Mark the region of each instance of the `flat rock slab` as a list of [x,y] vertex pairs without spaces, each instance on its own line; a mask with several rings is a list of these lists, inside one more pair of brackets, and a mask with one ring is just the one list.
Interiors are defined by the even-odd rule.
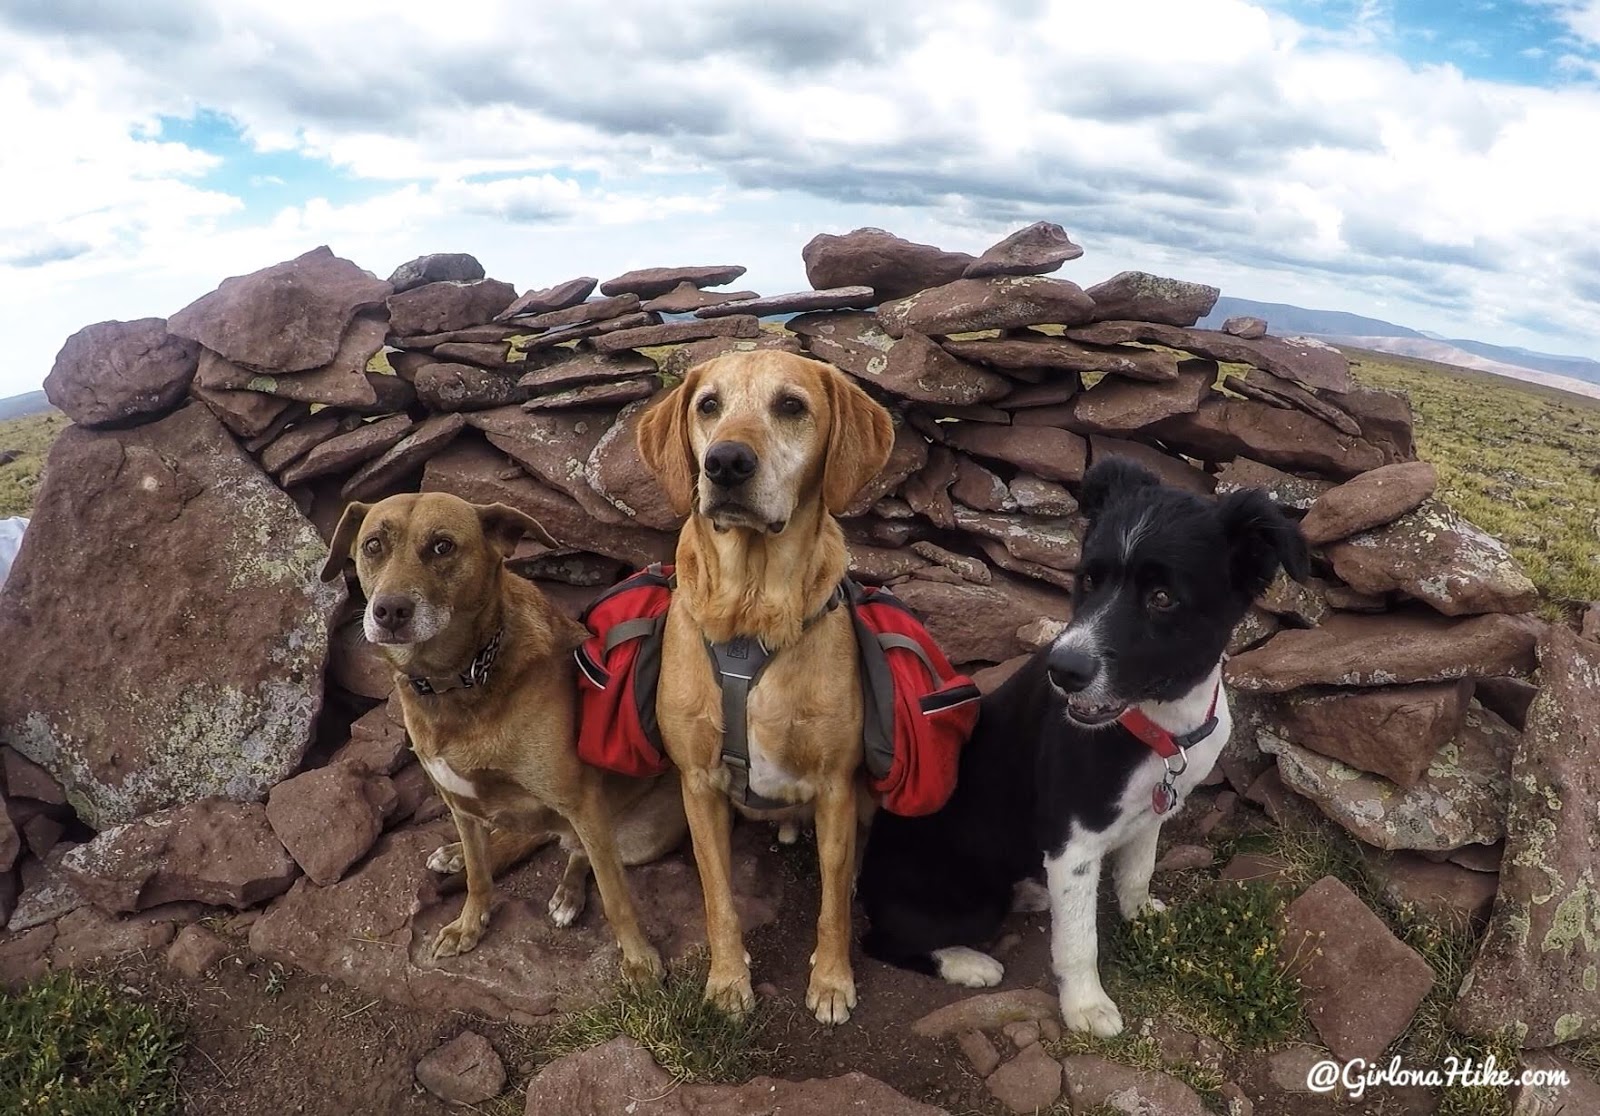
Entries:
[[1307,413],[1279,408],[1253,400],[1224,398],[1219,395],[1205,400],[1196,411],[1167,419],[1152,429],[1152,433],[1185,454],[1205,461],[1224,462],[1243,456],[1288,470],[1302,470],[1345,479],[1385,463],[1379,449],[1358,437],[1348,435]]
[[1302,532],[1310,545],[1319,546],[1392,522],[1420,505],[1437,487],[1437,470],[1427,462],[1406,462],[1382,466],[1323,493],[1316,501],[1302,521]]
[[1267,335],[1268,323],[1262,318],[1250,316],[1234,316],[1223,321],[1222,332],[1246,339],[1258,339]]
[[746,313],[717,319],[681,321],[657,325],[648,325],[601,334],[591,342],[596,352],[613,353],[632,348],[674,344],[716,337],[731,337],[754,338],[760,334],[759,319]]
[[416,424],[406,415],[398,414],[368,422],[318,444],[301,459],[282,473],[280,479],[284,487],[291,487],[319,477],[346,471],[386,452],[414,429]]
[[999,241],[966,267],[961,276],[967,278],[980,278],[998,275],[1034,275],[1054,272],[1064,263],[1082,257],[1084,249],[1072,241],[1061,225],[1041,220],[1018,230]]
[[1315,802],[1324,814],[1367,843],[1385,850],[1408,849],[1446,851],[1466,845],[1495,842],[1503,836],[1512,751],[1518,734],[1493,714],[1478,707],[1468,711],[1456,739],[1440,748],[1421,779],[1411,787],[1401,787],[1380,776],[1371,775],[1277,737],[1266,729],[1257,734],[1261,751],[1277,756],[1282,780],[1291,789]]
[[60,864],[84,899],[109,912],[134,912],[181,900],[242,909],[262,903],[288,890],[300,872],[268,824],[266,811],[257,803],[240,803],[212,798],[145,815],[139,819],[104,830],[92,840],[69,851]]
[[476,504],[503,502],[533,517],[563,545],[623,560],[641,566],[657,561],[671,561],[677,543],[674,535],[630,523],[612,524],[599,522],[566,494],[540,482],[483,442],[462,438],[429,460],[424,471],[422,491],[448,491]]
[[590,488],[624,516],[644,526],[665,531],[675,531],[682,525],[682,517],[676,515],[653,473],[644,462],[637,446],[637,429],[649,405],[647,401],[639,400],[627,405],[607,427],[594,444],[583,465],[582,476]]
[[1045,1052],[1042,1046],[1035,1043],[1025,1047],[1020,1053],[994,1071],[985,1082],[990,1094],[1010,1112],[1021,1114],[1033,1114],[1054,1104],[1063,1091],[1062,1065]]
[[88,426],[122,426],[161,417],[183,401],[197,368],[199,346],[191,340],[169,333],[164,319],[148,318],[134,321],[109,321],[83,327],[67,339],[43,385],[47,399],[76,423]]
[[707,265],[703,266],[671,267],[637,269],[607,280],[600,285],[601,294],[608,296],[633,294],[643,299],[655,298],[667,293],[683,282],[698,288],[719,286],[734,281],[744,274],[747,269],[741,265]]
[[297,373],[272,374],[244,367],[207,352],[200,361],[198,382],[209,388],[220,390],[246,390],[312,404],[354,408],[368,407],[377,404],[376,391],[364,375],[367,364],[383,346],[388,322],[380,313],[364,312],[357,315],[345,331],[333,359],[321,367]]
[[1081,436],[1058,428],[1036,426],[1009,428],[973,423],[943,424],[948,444],[973,455],[1007,463],[1041,478],[1075,483],[1082,480],[1087,463],[1088,445]]
[[1421,955],[1398,940],[1376,914],[1342,883],[1330,875],[1318,881],[1284,910],[1285,936],[1279,950],[1301,984],[1311,1022],[1331,1051],[1342,1060],[1359,1058],[1374,1062],[1407,1026],[1434,983],[1435,975]]
[[894,299],[959,279],[975,258],[965,253],[947,252],[930,245],[911,242],[878,228],[864,227],[842,235],[818,234],[801,249],[808,282],[817,290],[860,285],[873,289],[878,302]]
[[1137,1116],[1204,1116],[1209,1111],[1190,1087],[1177,1079],[1160,1071],[1135,1069],[1096,1055],[1073,1055],[1063,1059],[1061,1064],[1073,1112],[1114,1111]]
[[441,362],[428,365],[416,373],[413,384],[422,403],[434,411],[455,412],[481,410],[525,402],[533,392],[521,385],[516,371],[493,371],[462,363]]
[[432,415],[414,426],[387,450],[361,466],[340,488],[340,497],[346,500],[373,500],[387,495],[410,475],[421,469],[430,458],[450,444],[466,425],[466,417],[460,413]]
[[735,314],[763,316],[871,306],[877,300],[871,287],[857,285],[820,290],[796,292],[721,303],[701,307],[693,312],[700,318],[724,317]]
[[1304,511],[1312,507],[1319,498],[1334,486],[1333,482],[1319,478],[1298,476],[1246,457],[1235,457],[1216,472],[1216,495],[1221,496],[1245,489],[1261,488],[1281,507]]
[[[1136,342],[1157,344],[1225,363],[1245,364],[1284,379],[1297,381],[1313,388],[1348,394],[1354,387],[1347,358],[1334,347],[1306,338],[1289,339],[1267,338],[1251,340],[1216,331],[1178,327],[1157,322],[1127,321],[1098,321],[1094,324],[1068,330],[1067,336],[1075,340],[1101,344]],[[1342,399],[1334,397],[1328,400],[1348,411]]]
[[393,287],[322,246],[299,257],[244,276],[228,278],[218,288],[172,316],[168,323],[169,332],[195,341],[233,363],[268,372],[293,372],[319,368],[333,360],[350,322],[359,310],[383,305]]
[[998,400],[1010,392],[1013,383],[1000,374],[956,357],[920,333],[908,332],[898,340],[888,337],[871,313],[838,312],[813,314],[790,323],[791,330],[800,334],[807,351],[817,358],[832,363],[858,379],[894,395],[922,402],[964,406]]
[[[682,282],[665,294],[650,299],[642,305],[644,310],[664,314],[688,314],[705,308],[752,301],[760,297],[756,291],[705,291],[688,282]],[[697,315],[703,317],[711,317],[720,315]]]
[[[591,884],[590,902],[574,927],[556,928],[546,914],[546,900],[559,878],[565,859],[550,849],[497,880],[497,900],[483,938],[473,951],[435,963],[429,957],[438,930],[459,915],[463,894],[442,895],[441,878],[425,868],[428,856],[439,846],[457,839],[452,821],[444,820],[393,831],[381,838],[370,856],[337,884],[323,888],[303,878],[250,928],[250,949],[260,957],[294,965],[405,1006],[476,1013],[496,1020],[526,1023],[558,1009],[577,1009],[603,993],[617,979],[620,956]],[[677,959],[704,942],[703,906],[697,876],[683,853],[628,871],[644,931],[668,959]],[[766,841],[752,826],[735,831],[733,873],[736,904],[747,932],[773,921],[782,905],[782,875],[759,863]]]
[[760,1076],[742,1085],[683,1085],[655,1064],[648,1052],[632,1038],[621,1037],[550,1063],[530,1082],[525,1101],[524,1116],[694,1116],[739,1116],[761,1114],[780,1116],[944,1116],[944,1110],[914,1101],[879,1081],[860,1073],[796,1082]]
[[525,293],[495,317],[495,321],[503,321],[520,316],[527,316],[563,310],[584,302],[593,292],[598,284],[598,279],[591,277],[579,277],[545,288],[531,290]]
[[1209,394],[1217,373],[1216,365],[1208,361],[1184,361],[1174,379],[1158,384],[1145,383],[1111,375],[1059,408],[1038,408],[1019,413],[1013,421],[1019,424],[1059,425],[1081,434],[1130,435],[1167,418],[1194,412]]
[[536,477],[572,498],[599,522],[615,524],[628,523],[630,519],[589,486],[585,471],[591,454],[616,418],[611,412],[569,409],[528,412],[515,407],[479,413],[474,419],[492,446],[501,450]]
[[602,354],[591,352],[575,352],[552,362],[524,367],[520,385],[538,394],[598,382],[609,382],[657,373],[657,365],[651,358],[630,351],[614,354]]
[[1177,358],[1169,352],[1135,346],[1103,346],[1086,344],[1044,334],[1026,333],[1022,335],[992,339],[948,340],[942,343],[948,351],[965,359],[1013,372],[1081,373],[1100,372],[1135,380],[1161,382],[1176,379],[1178,372]]
[[[67,429],[56,442],[30,528],[0,598],[0,626],[8,635],[0,649],[0,736],[59,779],[79,816],[98,829],[159,809],[214,796],[253,801],[296,768],[305,751],[321,701],[330,626],[343,592],[317,578],[328,551],[312,526],[204,408],[191,405],[158,422],[116,433]],[[94,637],[62,641],[66,632],[94,633]]]
[[1089,288],[1084,292],[1095,302],[1094,321],[1136,320],[1185,327],[1192,326],[1211,311],[1221,291],[1217,287],[1158,276],[1140,271],[1125,271]]
[[1214,483],[1211,475],[1180,457],[1162,451],[1142,442],[1099,434],[1088,435],[1090,465],[1106,457],[1118,457],[1133,461],[1152,471],[1165,483],[1205,496],[1212,495]]
[[937,336],[994,329],[1010,329],[1045,323],[1075,325],[1091,319],[1094,303],[1076,283],[1037,276],[1000,276],[986,279],[961,279],[883,304],[878,311],[884,330],[896,338],[908,330]]
[[1373,595],[1397,590],[1450,616],[1491,612],[1528,612],[1538,603],[1538,591],[1503,544],[1439,501],[1428,497],[1421,505],[1393,522],[1330,545],[1325,551],[1338,576],[1355,590]]
[[624,294],[613,297],[578,302],[562,309],[545,312],[518,319],[515,324],[520,328],[533,332],[556,331],[613,320],[638,313],[642,304],[637,294]]
[[1360,770],[1383,776],[1402,787],[1413,787],[1422,779],[1440,748],[1455,737],[1463,725],[1474,687],[1468,679],[1451,682],[1346,690],[1302,691],[1286,695],[1275,706],[1273,719],[1279,736]]
[[963,581],[954,585],[914,579],[896,587],[896,594],[923,619],[933,637],[953,662],[1001,662],[1030,649],[1016,636],[1019,628],[1041,617],[1060,620],[1070,619],[1071,605],[1067,594],[996,573],[990,585],[978,585]]
[[399,336],[437,334],[489,324],[515,300],[516,292],[510,284],[491,279],[481,279],[473,281],[436,281],[395,294],[387,300],[391,332]]
[[1497,614],[1455,620],[1422,611],[1376,615],[1332,613],[1318,629],[1283,631],[1263,645],[1231,660],[1224,669],[1229,683],[1241,689],[1277,693],[1308,685],[1375,686],[1451,680],[1467,677],[1528,676],[1535,667],[1535,629],[1525,621]]
[[1541,689],[1529,712],[1528,726],[1513,753],[1505,851],[1501,866],[1499,898],[1474,966],[1463,986],[1451,1023],[1471,1034],[1487,1035],[1509,1024],[1523,1046],[1540,1047],[1600,1035],[1600,897],[1595,868],[1600,861],[1600,782],[1593,760],[1600,748],[1600,647],[1556,625],[1548,628],[1539,645]]
[[[1381,883],[1384,897],[1398,907],[1406,904],[1442,922],[1455,925],[1480,927],[1486,922],[1497,893],[1498,879],[1497,873],[1474,870],[1448,861],[1440,862],[1418,854],[1403,852],[1385,858],[1373,857],[1372,870]],[[1488,846],[1468,846],[1469,849],[1484,849]]]
[[348,765],[331,765],[294,776],[272,788],[265,811],[273,833],[309,878],[319,885],[335,884],[347,870],[373,847],[386,821],[399,804],[392,782],[385,776],[364,773]]

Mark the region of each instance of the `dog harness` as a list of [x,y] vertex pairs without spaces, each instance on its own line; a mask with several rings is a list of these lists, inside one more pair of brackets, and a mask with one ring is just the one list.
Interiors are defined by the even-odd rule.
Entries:
[[[1216,711],[1220,698],[1221,682],[1219,678],[1211,699],[1205,720],[1195,729],[1183,734],[1174,734],[1158,725],[1136,707],[1130,707],[1117,719],[1120,725],[1162,758],[1165,770],[1163,780],[1152,789],[1152,810],[1160,816],[1177,803],[1176,779],[1188,769],[1187,750],[1210,736],[1218,726]],[[1182,761],[1175,769],[1173,759]]]
[[[786,808],[793,803],[767,798],[749,788],[750,751],[748,732],[748,696],[774,655],[762,640],[753,637],[741,636],[725,642],[704,641],[722,696],[723,732],[721,759],[730,772],[728,794],[749,808],[767,810]],[[845,600],[843,585],[835,588],[819,610],[804,621],[803,630],[807,630]]]
[[[979,692],[968,677],[956,673],[919,620],[891,592],[845,579],[806,623],[808,627],[842,604],[848,606],[858,650],[866,768],[886,809],[911,816],[930,813],[942,806],[954,788],[960,749],[977,721]],[[579,757],[593,765],[635,777],[660,774],[669,766],[655,713],[666,616],[675,582],[671,566],[650,565],[601,595],[580,618],[593,634],[574,652],[580,673]],[[775,653],[750,636],[721,643],[705,642],[713,674],[720,687],[724,729],[720,760],[729,769],[729,796],[753,809],[777,809],[793,804],[767,798],[749,788],[748,697]]]
[[407,680],[415,693],[421,696],[431,696],[454,689],[467,689],[487,685],[490,679],[491,671],[499,650],[504,632],[501,627],[477,653],[467,670],[458,675],[432,678],[421,676],[407,676]]

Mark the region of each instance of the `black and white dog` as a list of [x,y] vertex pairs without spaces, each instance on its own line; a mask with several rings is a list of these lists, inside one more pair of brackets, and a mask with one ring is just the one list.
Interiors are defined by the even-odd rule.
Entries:
[[[1144,468],[1114,458],[1091,468],[1082,485],[1081,508],[1089,523],[1075,589],[1073,620],[1064,632],[982,702],[980,720],[962,755],[957,789],[941,812],[917,819],[877,812],[866,847],[857,889],[871,923],[863,948],[874,958],[969,986],[993,986],[1003,977],[1003,966],[979,949],[995,938],[1010,909],[1052,910],[1052,957],[1064,1024],[1108,1038],[1122,1030],[1121,1015],[1098,979],[1095,909],[1102,861],[1110,854],[1117,902],[1125,919],[1159,904],[1149,896],[1159,829],[1213,766],[1229,735],[1231,719],[1220,681],[1224,647],[1249,606],[1283,568],[1298,579],[1306,575],[1309,557],[1298,527],[1263,492],[1243,490],[1214,501],[1162,484]],[[1033,880],[1043,865],[1048,895]]]

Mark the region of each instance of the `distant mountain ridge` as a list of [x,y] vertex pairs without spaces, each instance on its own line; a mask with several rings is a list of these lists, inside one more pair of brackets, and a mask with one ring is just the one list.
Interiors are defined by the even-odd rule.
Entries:
[[0,421],[44,412],[51,409],[51,405],[42,390],[0,399]]
[[[1344,312],[1309,309],[1286,304],[1266,303],[1226,296],[1219,298],[1211,314],[1199,323],[1204,328],[1219,328],[1227,318],[1241,315],[1265,318],[1273,335],[1310,335],[1326,340],[1513,376],[1520,370],[1579,380],[1600,386],[1600,361],[1574,356],[1542,353],[1518,347],[1499,346],[1473,340],[1444,338],[1382,320]],[[1550,382],[1539,377],[1536,382]]]

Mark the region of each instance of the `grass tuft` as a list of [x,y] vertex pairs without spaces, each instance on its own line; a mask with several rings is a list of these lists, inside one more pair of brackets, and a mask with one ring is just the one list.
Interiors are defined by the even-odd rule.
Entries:
[[1284,935],[1280,916],[1286,901],[1281,893],[1261,885],[1218,888],[1132,922],[1120,923],[1110,938],[1113,967],[1129,991],[1120,993],[1135,1014],[1155,1018],[1181,1016],[1192,1028],[1235,1047],[1260,1048],[1291,1036],[1305,1023],[1292,966],[1280,965],[1280,948]]
[[690,1083],[741,1082],[761,1072],[769,1052],[761,1039],[768,1018],[760,1005],[746,1018],[739,1021],[703,999],[705,971],[703,963],[676,968],[658,986],[650,987],[621,983],[606,999],[561,1021],[540,1042],[540,1057],[552,1059],[593,1047],[624,1034],[636,1040],[673,1078]]
[[107,987],[66,972],[56,972],[17,993],[0,993],[0,1111],[25,1116],[125,1116],[129,1113],[153,1116],[179,1111],[177,1072],[182,1043],[179,1024],[161,1009],[129,999]]

